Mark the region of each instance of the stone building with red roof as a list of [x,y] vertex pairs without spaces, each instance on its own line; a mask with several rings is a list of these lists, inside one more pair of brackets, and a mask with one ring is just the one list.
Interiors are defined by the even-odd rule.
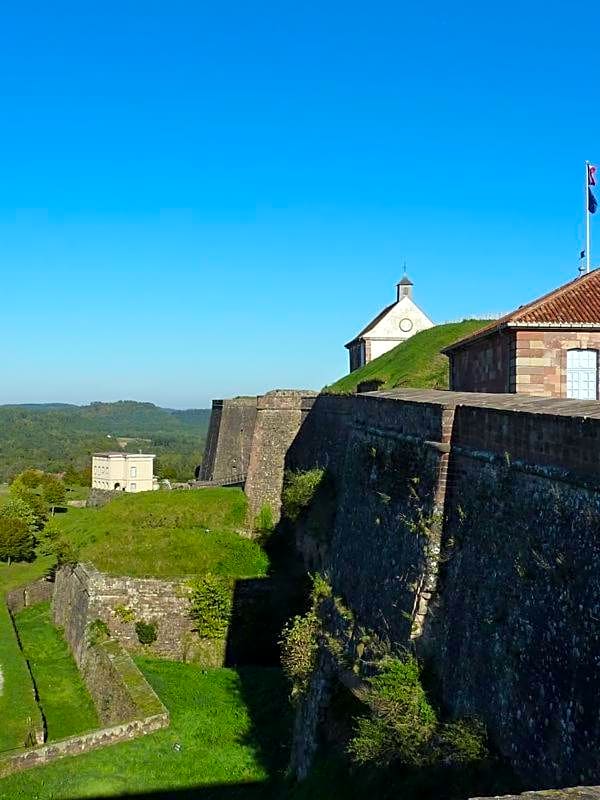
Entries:
[[450,361],[450,389],[457,391],[520,393],[542,397],[559,397],[598,400],[599,396],[600,310],[600,270],[594,270],[519,308],[475,333],[443,349]]

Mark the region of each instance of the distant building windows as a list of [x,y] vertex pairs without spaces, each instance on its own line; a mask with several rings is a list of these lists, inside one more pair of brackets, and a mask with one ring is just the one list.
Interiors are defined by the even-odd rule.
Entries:
[[130,477],[132,478],[136,478],[137,476],[137,467],[135,466],[131,466],[130,469]]
[[136,490],[136,483],[130,483],[130,490],[131,492],[135,492]]

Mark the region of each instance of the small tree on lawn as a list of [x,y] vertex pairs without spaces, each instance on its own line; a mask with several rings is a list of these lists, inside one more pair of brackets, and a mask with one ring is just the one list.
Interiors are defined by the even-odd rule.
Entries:
[[39,521],[34,511],[26,501],[16,497],[11,497],[0,505],[0,519],[16,519],[23,522],[33,536],[40,526]]
[[66,493],[64,484],[61,481],[54,478],[48,478],[44,481],[43,488],[43,498],[50,508],[53,517],[56,507],[64,506],[66,501]]
[[13,561],[31,561],[34,557],[35,538],[25,522],[15,517],[0,517],[0,561],[5,561],[10,564]]

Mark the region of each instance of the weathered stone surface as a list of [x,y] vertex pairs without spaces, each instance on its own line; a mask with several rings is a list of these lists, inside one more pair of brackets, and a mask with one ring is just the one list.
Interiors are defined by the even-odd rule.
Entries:
[[568,788],[526,792],[519,795],[513,795],[497,796],[494,798],[472,798],[469,800],[600,800],[600,786],[580,786]]
[[11,614],[17,613],[24,608],[38,603],[50,601],[52,598],[54,590],[54,583],[46,579],[42,579],[25,586],[8,592],[6,596],[6,601]]

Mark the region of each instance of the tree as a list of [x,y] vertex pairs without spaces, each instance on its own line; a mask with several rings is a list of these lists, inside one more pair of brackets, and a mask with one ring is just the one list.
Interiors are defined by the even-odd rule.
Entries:
[[24,521],[14,517],[0,517],[0,561],[6,561],[10,564],[13,561],[29,561],[33,560],[35,553],[34,554],[35,539],[33,534]]
[[44,501],[50,506],[53,516],[56,506],[64,506],[66,501],[66,492],[64,484],[58,479],[47,476],[43,484],[43,495]]
[[40,526],[38,523],[38,519],[34,511],[26,501],[16,497],[10,497],[4,503],[0,505],[0,519],[16,519],[22,521],[33,536]]

